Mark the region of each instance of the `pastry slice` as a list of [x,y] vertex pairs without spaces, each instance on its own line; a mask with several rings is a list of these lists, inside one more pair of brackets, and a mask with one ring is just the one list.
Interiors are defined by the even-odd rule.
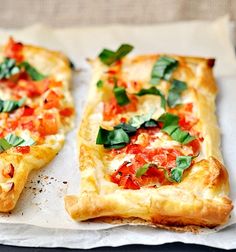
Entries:
[[217,88],[212,71],[214,64],[214,59],[210,59],[172,55],[145,55],[130,57],[123,57],[133,49],[131,45],[123,45],[116,51],[104,49],[96,60],[91,61],[93,72],[88,102],[78,134],[79,156],[81,178],[79,195],[66,195],[65,202],[66,209],[74,220],[81,221],[98,218],[111,222],[137,223],[158,226],[163,228],[174,229],[178,228],[188,230],[194,227],[214,227],[227,222],[233,206],[229,196],[228,174],[224,166],[220,149],[220,139],[219,130],[215,113],[215,100],[217,92]]
[[27,181],[28,176],[32,170],[42,168],[51,161],[62,148],[65,138],[65,133],[72,127],[74,110],[72,99],[69,89],[71,78],[71,71],[69,61],[63,54],[38,47],[26,45],[16,42],[11,37],[7,44],[0,48],[0,212],[8,212],[14,208]]

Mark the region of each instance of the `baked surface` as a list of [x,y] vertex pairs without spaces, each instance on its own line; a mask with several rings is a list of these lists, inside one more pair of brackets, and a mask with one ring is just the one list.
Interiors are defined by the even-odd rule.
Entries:
[[[0,82],[0,98],[3,100],[17,100],[23,97],[26,99],[25,104],[21,107],[10,113],[0,113],[1,131],[1,139],[8,133],[14,134],[25,139],[31,137],[36,143],[29,147],[13,147],[0,153],[0,212],[8,212],[14,208],[27,181],[28,176],[32,170],[42,168],[54,158],[63,146],[65,138],[65,133],[71,128],[73,123],[72,116],[61,116],[61,109],[70,107],[72,109],[73,105],[72,98],[69,89],[71,78],[71,71],[68,60],[63,54],[35,46],[23,45],[10,39],[9,44],[0,48],[0,63],[6,57],[10,57],[6,53],[6,48],[10,46],[10,50],[17,47],[20,51],[20,61],[28,62],[42,74],[47,77],[40,81],[27,80],[28,77],[22,81],[16,80],[2,79]],[[57,107],[53,103],[45,109],[46,100],[50,92],[59,96]],[[24,89],[24,83],[27,88],[32,84],[42,88],[42,85],[49,83],[45,90],[39,93],[34,93],[35,90]],[[6,131],[8,120],[12,118],[17,126]],[[52,121],[44,121],[46,115],[51,115]],[[13,168],[10,173],[6,173],[4,169],[8,169],[10,165]],[[16,57],[18,52],[15,53],[11,51],[12,58]],[[24,111],[28,111],[28,115],[23,115]],[[13,81],[12,88],[8,85]],[[18,118],[17,114],[21,114]]]
[[[89,99],[78,134],[78,153],[81,173],[80,190],[79,195],[69,195],[65,197],[65,207],[72,218],[78,221],[104,217],[108,220],[121,219],[129,223],[136,223],[145,221],[146,225],[156,225],[161,227],[174,229],[179,228],[191,230],[192,226],[213,227],[226,223],[233,206],[228,196],[229,192],[228,174],[223,164],[220,148],[220,136],[215,111],[215,100],[217,92],[217,88],[212,71],[214,60],[201,58],[167,55],[179,61],[179,67],[173,72],[173,78],[185,81],[189,88],[183,93],[184,99],[191,102],[194,108],[194,114],[199,120],[194,127],[200,132],[204,140],[201,144],[201,152],[189,169],[185,170],[181,183],[167,183],[156,188],[142,187],[138,190],[125,189],[109,180],[109,163],[114,160],[107,161],[108,151],[102,146],[96,144],[96,137],[100,124],[109,129],[116,119],[104,123],[103,116],[103,102],[110,95],[107,86],[98,91],[96,84],[109,69],[97,59],[91,62],[93,70]],[[122,61],[119,77],[128,82],[136,81],[142,87],[150,87],[149,82],[153,64],[161,55],[144,55],[133,57],[125,57]],[[153,104],[159,104],[160,97],[150,96],[141,97],[139,101],[138,114],[144,114],[148,112]],[[164,80],[158,87],[166,94],[169,87]],[[127,87],[128,92],[134,93],[133,86]],[[133,113],[125,113],[129,118]]]

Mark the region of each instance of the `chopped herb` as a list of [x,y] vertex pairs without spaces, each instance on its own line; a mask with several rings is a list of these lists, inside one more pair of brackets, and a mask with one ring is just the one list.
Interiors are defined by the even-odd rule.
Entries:
[[140,128],[143,124],[151,120],[151,118],[155,111],[155,109],[152,109],[149,113],[141,115],[137,115],[131,118],[129,122],[130,125],[136,128]]
[[103,63],[107,65],[110,65],[116,61],[120,60],[122,58],[127,55],[127,54],[133,50],[133,46],[132,46],[128,44],[123,44],[116,50],[118,51],[113,51],[108,49],[104,49],[98,56]]
[[98,80],[98,82],[96,84],[97,88],[102,88],[104,83],[102,80]]
[[171,176],[170,176],[172,180],[179,183],[182,179],[184,170],[185,170],[191,166],[192,160],[193,157],[189,156],[178,156],[176,159],[176,167],[171,170]]
[[170,88],[167,100],[168,104],[168,106],[172,108],[179,104],[180,104],[180,97],[182,92],[187,89],[187,84],[184,82],[177,80],[173,80]]
[[30,138],[27,140],[24,139],[13,134],[10,134],[5,137],[6,138],[1,138],[0,141],[0,152],[7,150],[13,147],[22,146],[31,146],[35,144],[35,141],[31,138]]
[[147,89],[142,89],[137,93],[135,94],[138,96],[149,95],[153,95],[160,96],[161,100],[161,107],[165,109],[166,105],[166,101],[165,97],[160,90],[155,87],[151,87]]
[[145,122],[142,126],[145,128],[150,128],[159,126],[158,125],[158,124],[154,119],[150,119],[150,120]]
[[121,87],[115,86],[113,90],[114,94],[118,104],[121,106],[128,105],[126,104],[130,103],[130,101],[127,95],[125,88]]
[[181,129],[178,124],[179,120],[179,117],[175,115],[168,113],[164,113],[158,120],[158,121],[163,123],[162,131],[166,133],[171,136],[172,139],[179,142],[183,144],[186,144],[190,142],[196,138],[192,136],[186,131],[182,130]]
[[16,61],[15,59],[5,58],[3,62],[0,65],[0,79],[7,79],[16,74],[20,72],[20,67],[16,65]]
[[123,123],[121,123],[117,125],[113,128],[118,129],[123,129],[128,135],[132,135],[136,133],[137,129],[129,124]]
[[11,112],[17,109],[23,105],[26,99],[24,98],[22,98],[22,99],[18,101],[10,100],[0,100],[0,112]]
[[46,78],[46,76],[42,74],[35,68],[30,64],[27,62],[23,62],[19,64],[19,66],[24,68],[25,70],[34,81],[38,81],[42,80]]
[[154,164],[145,164],[137,170],[135,176],[138,178],[145,174],[151,166],[157,166]]
[[126,144],[130,142],[129,136],[128,135],[122,128],[111,130],[107,130],[100,127],[97,137],[96,142],[97,143],[95,144],[104,145],[105,148],[114,149],[118,149],[126,146]]
[[156,61],[153,67],[151,74],[151,78],[150,83],[154,85],[158,84],[161,79],[166,80],[170,80],[172,73],[176,68],[178,65],[178,61],[173,58],[168,57],[166,56],[162,56]]
[[180,183],[182,179],[184,171],[185,170],[191,166],[192,161],[193,157],[191,156],[178,156],[176,159],[176,167],[172,168],[170,174],[171,175],[169,175],[167,170],[163,167],[159,167],[155,164],[151,163],[147,164],[145,164],[139,168],[136,172],[135,176],[138,178],[139,178],[144,175],[148,170],[149,168],[153,167],[157,169],[163,170],[165,176],[167,180],[168,180],[171,182],[175,182]]

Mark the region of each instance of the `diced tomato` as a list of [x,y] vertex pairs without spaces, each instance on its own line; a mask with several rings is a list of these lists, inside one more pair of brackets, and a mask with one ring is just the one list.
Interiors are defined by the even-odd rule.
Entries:
[[40,121],[39,129],[38,130],[41,136],[49,135],[54,134],[56,134],[58,131],[58,126],[57,121],[55,115],[47,113],[46,113]]
[[140,189],[140,187],[137,181],[133,179],[132,179],[130,175],[125,175],[127,176],[122,176],[121,180],[120,181],[119,186],[123,187],[125,189],[129,189],[136,190]]
[[69,117],[74,114],[74,109],[71,107],[67,107],[61,110],[60,111],[60,115],[67,117]]
[[30,116],[34,114],[34,109],[26,105],[26,106],[23,107],[23,112],[22,116]]
[[7,120],[6,126],[6,130],[9,132],[10,132],[16,129],[18,125],[18,121],[16,120]]
[[15,170],[13,165],[10,163],[9,165],[5,166],[2,170],[2,175],[6,178],[12,178],[14,175],[14,170]]
[[60,99],[56,92],[55,93],[52,89],[48,94],[44,101],[44,109],[46,109],[59,108],[60,106]]
[[18,84],[15,88],[16,91],[22,91],[26,92],[26,96],[30,97],[30,98],[38,96],[44,93],[48,88],[48,84],[47,80],[38,81],[24,80],[20,80],[19,79]]
[[15,42],[12,37],[10,37],[8,43],[5,48],[5,56],[11,58],[15,59],[18,62],[23,61],[23,44],[18,42]]
[[127,121],[128,120],[124,117],[121,117],[120,120],[121,123],[126,123]]
[[25,154],[29,153],[30,151],[30,146],[17,146],[19,147],[15,147],[15,150],[20,153]]
[[118,105],[118,104],[115,98],[114,97],[109,100],[108,102],[104,102],[103,112],[103,116],[104,120],[109,120],[113,119],[119,114],[121,114],[125,112],[133,112],[137,110],[137,98],[134,96],[130,96],[130,103],[129,103],[126,105],[122,106]]
[[35,130],[35,126],[34,121],[30,120],[32,121],[24,122],[21,123],[22,129],[26,129],[30,131],[34,131]]
[[195,156],[199,155],[200,151],[200,147],[201,147],[200,143],[198,139],[195,139],[189,143],[187,143],[189,144],[187,145],[192,147],[193,155]]
[[128,145],[127,145],[126,149],[126,153],[129,154],[136,154],[140,153],[141,149],[142,151],[142,146],[138,144],[130,144]]
[[48,79],[49,85],[48,84],[49,88],[58,87],[62,87],[62,83],[63,82],[57,81],[50,79],[49,81]]

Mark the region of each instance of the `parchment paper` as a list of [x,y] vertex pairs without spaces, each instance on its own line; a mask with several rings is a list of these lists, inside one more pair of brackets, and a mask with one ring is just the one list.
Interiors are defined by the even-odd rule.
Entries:
[[[79,124],[86,99],[90,76],[90,70],[85,57],[95,57],[103,47],[116,48],[122,43],[132,43],[135,47],[133,54],[164,52],[179,54],[212,57],[217,59],[215,71],[220,89],[220,94],[217,105],[220,124],[222,131],[223,153],[230,176],[232,188],[231,196],[236,202],[236,188],[232,179],[236,177],[234,166],[236,159],[236,150],[232,145],[236,140],[236,134],[234,128],[236,121],[236,114],[234,110],[236,103],[235,97],[236,89],[236,61],[228,30],[228,19],[226,17],[212,23],[208,22],[196,22],[136,27],[124,26],[115,26],[82,28],[54,29],[41,25],[37,25],[21,30],[0,30],[0,37],[4,43],[9,34],[26,43],[36,44],[65,52],[81,71],[74,76],[73,85],[73,93],[77,110],[76,125]],[[77,194],[79,187],[79,173],[75,138],[76,128],[68,134],[65,146],[56,158],[46,167],[40,171],[32,173],[15,210],[10,214],[0,214],[0,243],[13,245],[82,248],[88,248],[102,246],[115,246],[134,243],[145,244],[161,244],[167,242],[179,241],[191,243],[195,243],[224,248],[236,248],[236,240],[234,236],[236,229],[236,220],[234,211],[228,227],[216,233],[212,230],[200,235],[186,234],[180,234],[162,230],[145,227],[129,226],[121,226],[114,228],[113,225],[101,223],[77,223],[71,220],[65,211],[63,197],[67,194]]]

